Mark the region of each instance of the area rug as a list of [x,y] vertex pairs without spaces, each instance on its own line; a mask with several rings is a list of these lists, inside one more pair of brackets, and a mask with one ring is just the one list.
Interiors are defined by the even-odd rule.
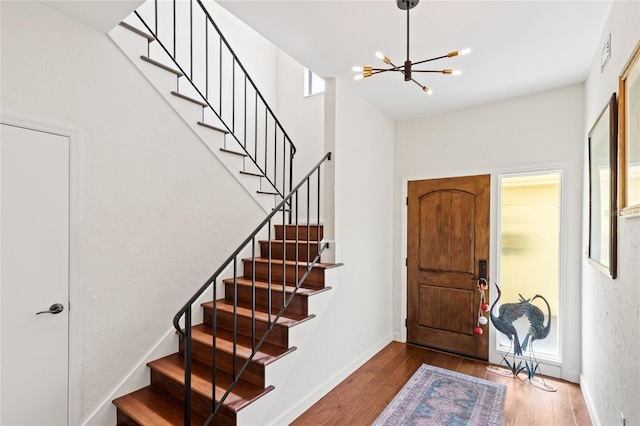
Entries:
[[372,425],[378,426],[385,425],[398,425],[497,426],[501,425],[506,386],[433,366],[423,364],[409,380]]

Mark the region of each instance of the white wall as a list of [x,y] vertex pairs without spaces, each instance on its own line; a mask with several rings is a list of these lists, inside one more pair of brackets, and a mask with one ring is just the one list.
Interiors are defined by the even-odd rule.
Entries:
[[239,243],[264,215],[259,207],[116,47],[107,36],[36,2],[3,2],[2,6],[2,81],[1,113],[78,131],[80,145],[79,203],[80,233],[79,261],[81,268],[78,281],[79,305],[72,307],[82,324],[81,419],[86,419],[103,401],[137,362],[170,328],[173,314],[227,256],[231,246]]
[[277,98],[278,116],[283,126],[298,150],[295,160],[294,177],[294,184],[307,174],[325,153],[323,148],[324,142],[324,93],[304,98],[304,66],[282,51],[278,49],[277,85],[278,93]]
[[[286,411],[287,415],[267,424],[284,424],[291,421],[392,340],[391,321],[392,191],[393,122],[333,78],[328,81],[325,96],[325,114],[329,123],[325,128],[327,144],[324,149],[334,153],[325,173],[335,180],[335,192],[329,197],[335,200],[335,219],[336,261],[344,263],[336,272],[339,276],[338,284],[331,290],[334,294],[318,322],[315,331],[301,351],[294,375],[289,378],[287,386],[271,407],[272,417]],[[325,238],[333,239],[333,226],[325,227]]]
[[[581,209],[584,85],[573,85],[546,92],[427,118],[396,123],[394,158],[395,162],[394,179],[394,331],[398,340],[406,340],[404,321],[406,314],[406,276],[404,262],[406,255],[406,206],[405,202],[407,181],[465,175],[492,174],[491,219],[491,254],[489,275],[492,282],[496,279],[496,214],[497,177],[500,173],[537,170],[541,168],[564,168],[563,192],[564,260],[565,267],[561,288],[561,301],[563,320],[561,348],[563,361],[563,370],[543,366],[543,373],[560,375],[566,379],[578,381],[580,368],[580,309],[574,302],[580,298],[580,216]],[[495,352],[495,330],[490,326],[490,360],[495,363],[500,361]]]
[[[621,424],[620,412],[624,413],[628,425],[640,425],[640,370],[637,357],[640,348],[640,217],[618,217],[618,277],[614,281],[588,263],[585,255],[588,245],[588,206],[586,201],[583,205],[582,272],[582,317],[583,321],[582,336],[583,347],[581,384],[594,424],[611,425]],[[586,83],[586,106],[583,132],[585,137],[613,93],[618,91],[618,77],[640,38],[640,2],[615,1],[598,46],[602,47],[611,32],[611,58],[602,74],[600,70],[600,51],[596,52]],[[584,198],[588,200],[588,179],[587,154],[585,141],[583,154],[584,164]]]

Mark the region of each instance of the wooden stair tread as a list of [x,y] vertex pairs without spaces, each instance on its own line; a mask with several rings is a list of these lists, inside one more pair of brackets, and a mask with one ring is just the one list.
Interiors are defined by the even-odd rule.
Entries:
[[[233,412],[237,412],[249,404],[273,389],[273,386],[262,388],[240,380],[235,386],[222,405]],[[176,353],[148,363],[147,365],[152,369],[180,384],[184,386],[184,359],[182,355]],[[196,360],[192,360],[191,366],[192,370],[191,383],[192,391],[201,395],[208,399],[212,399],[212,374],[211,367],[201,363]],[[232,381],[232,376],[228,373],[216,370],[216,382],[215,393],[216,401],[219,401],[228,388]]]
[[[142,425],[150,424],[162,426],[173,426],[179,424],[183,424],[183,403],[151,386],[148,386],[137,391],[118,398],[113,401],[114,405],[131,419]],[[203,425],[208,416],[196,410],[192,410],[192,425]]]
[[[306,321],[315,317],[315,315],[311,315],[307,316],[303,315],[298,315],[285,312],[277,321],[277,325],[289,328]],[[233,314],[233,304],[229,303],[223,299],[220,299],[216,305],[218,310]],[[237,315],[247,318],[252,318],[252,311],[250,307],[246,307],[241,304],[237,305]],[[265,323],[268,322],[268,313],[257,308],[255,314],[256,321],[260,321]],[[213,309],[213,301],[202,303],[203,308]],[[271,319],[274,319],[279,310],[275,309],[272,312]]]
[[[286,349],[264,342],[260,349],[253,358],[253,362],[265,366],[296,349],[294,348]],[[197,342],[210,346],[212,342],[212,328],[204,323],[196,326],[192,327],[192,339]],[[216,334],[216,349],[233,354],[233,333],[223,330],[218,330]],[[236,355],[244,360],[248,359],[252,352],[251,338],[237,333],[236,338]],[[257,335],[256,342],[262,337]]]
[[[344,265],[341,263],[322,263],[318,262],[313,265],[313,268],[320,269],[330,269]],[[285,263],[289,266],[308,266],[309,264],[308,262],[300,261],[296,262],[295,260],[286,260]],[[269,259],[260,257],[255,258],[256,263],[263,263],[261,264],[269,263]],[[282,259],[271,259],[271,264],[282,265]],[[242,260],[246,262],[251,262],[252,260],[251,258],[247,258]]]
[[[308,297],[313,295],[330,289],[329,287],[320,290],[312,289],[302,287],[297,290],[296,296]],[[237,283],[239,286],[250,287],[252,286],[252,282],[251,278],[243,277],[237,277]],[[256,289],[264,290],[268,290],[269,286],[268,283],[260,280],[256,280],[255,283]],[[272,282],[271,287],[272,291],[282,292],[282,284],[278,283]],[[291,285],[286,285],[285,290],[288,294],[292,293],[295,289],[295,287]],[[222,281],[226,284],[233,284],[235,279],[229,278]]]

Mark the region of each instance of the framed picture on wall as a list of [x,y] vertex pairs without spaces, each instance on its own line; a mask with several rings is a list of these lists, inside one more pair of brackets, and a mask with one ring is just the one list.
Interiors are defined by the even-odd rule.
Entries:
[[640,214],[640,43],[639,41],[624,68],[619,79],[619,152],[619,172],[620,180],[619,193],[620,211],[621,215],[633,215]]
[[611,277],[616,278],[617,252],[617,142],[618,127],[617,118],[618,113],[616,96],[615,92],[603,111],[599,116],[589,133],[589,217],[589,244],[588,253],[589,261]]

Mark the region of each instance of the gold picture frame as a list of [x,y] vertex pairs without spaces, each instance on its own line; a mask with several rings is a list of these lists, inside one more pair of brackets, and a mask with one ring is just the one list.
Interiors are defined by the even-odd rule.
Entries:
[[619,192],[619,210],[621,216],[640,215],[640,41],[639,41],[619,77]]
[[588,256],[589,262],[615,280],[617,269],[617,176],[618,108],[616,100],[616,93],[613,93],[609,101],[590,131],[588,138],[589,164],[589,239]]

